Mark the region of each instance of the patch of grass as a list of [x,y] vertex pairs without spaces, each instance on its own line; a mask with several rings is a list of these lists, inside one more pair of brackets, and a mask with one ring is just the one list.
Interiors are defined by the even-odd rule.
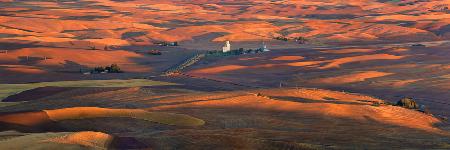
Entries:
[[175,85],[172,83],[164,82],[148,80],[144,79],[130,79],[128,80],[91,80],[69,81],[46,82],[35,83],[23,84],[0,84],[0,100],[1,100],[11,95],[12,95],[28,90],[40,87],[52,86],[57,87],[137,87],[148,86],[171,85]]
[[0,102],[0,108],[3,107],[11,106],[14,105],[19,104],[22,102]]
[[10,130],[8,131],[4,131],[0,132],[0,141],[6,140],[17,137],[28,135],[30,133],[23,133],[18,131]]

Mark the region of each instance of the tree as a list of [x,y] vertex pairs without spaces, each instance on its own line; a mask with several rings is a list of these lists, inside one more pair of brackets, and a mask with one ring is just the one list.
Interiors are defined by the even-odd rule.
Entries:
[[396,105],[399,106],[410,109],[419,109],[419,105],[411,98],[404,98],[400,100],[399,100]]
[[232,49],[231,54],[236,55],[240,55],[241,53],[239,49],[237,50],[233,50]]
[[244,54],[244,48],[239,48],[238,50],[238,54]]
[[101,67],[96,67],[94,68],[94,72],[97,73],[104,72],[105,70],[105,68],[100,66]]
[[112,64],[109,69],[111,70],[107,70],[111,73],[121,73],[122,72],[120,68],[117,64]]
[[296,41],[300,44],[304,44],[309,41],[307,40],[309,39],[304,38],[306,37],[299,36],[301,37],[296,37],[295,40]]
[[289,39],[283,36],[279,36],[275,38],[275,39],[283,41],[288,41]]
[[261,48],[259,48],[255,50],[255,53],[259,53],[265,51]]

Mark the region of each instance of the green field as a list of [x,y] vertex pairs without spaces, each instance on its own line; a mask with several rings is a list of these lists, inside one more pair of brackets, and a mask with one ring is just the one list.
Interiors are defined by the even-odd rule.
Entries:
[[0,100],[1,100],[11,95],[12,95],[28,90],[40,87],[52,86],[55,87],[134,87],[151,86],[170,85],[174,85],[176,84],[165,82],[155,81],[143,79],[131,79],[129,80],[91,80],[69,81],[47,82],[34,83],[24,84],[0,84]]
[[13,105],[19,104],[22,102],[1,102],[0,100],[0,107],[12,106]]

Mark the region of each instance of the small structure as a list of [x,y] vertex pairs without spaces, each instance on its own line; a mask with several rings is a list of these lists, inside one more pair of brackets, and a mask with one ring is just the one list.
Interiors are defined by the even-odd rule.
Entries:
[[263,41],[262,43],[262,47],[261,48],[263,52],[267,52],[270,51],[267,47],[265,43]]
[[222,48],[224,53],[232,51],[231,50],[231,46],[230,41],[226,41],[225,46]]

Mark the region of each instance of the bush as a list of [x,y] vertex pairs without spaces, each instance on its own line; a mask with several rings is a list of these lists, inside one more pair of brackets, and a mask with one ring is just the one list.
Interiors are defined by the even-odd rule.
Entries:
[[289,39],[283,36],[278,36],[280,37],[275,37],[276,40],[286,41],[290,40]]
[[296,37],[295,40],[296,41],[300,44],[306,44],[309,40],[304,37]]
[[111,73],[121,73],[122,72],[120,68],[117,64],[113,64],[107,69],[109,69],[108,72]]
[[238,50],[238,54],[244,54],[245,52],[244,48],[239,48]]
[[[231,50],[231,54],[234,55],[241,55],[243,52],[241,54],[241,51],[239,50]],[[243,51],[243,50],[242,49],[242,51]]]
[[404,98],[400,100],[399,100],[396,105],[397,106],[398,106],[410,109],[419,109],[419,105],[411,98]]
[[256,53],[261,53],[265,51],[261,48],[259,48],[254,51]]
[[[112,64],[112,65],[105,67],[96,67],[90,72],[93,73],[122,73],[121,69],[120,68],[117,64]],[[80,71],[81,73],[81,70]]]
[[95,67],[94,70],[94,72],[101,73],[99,72],[104,72],[105,70],[105,68],[103,67]]

